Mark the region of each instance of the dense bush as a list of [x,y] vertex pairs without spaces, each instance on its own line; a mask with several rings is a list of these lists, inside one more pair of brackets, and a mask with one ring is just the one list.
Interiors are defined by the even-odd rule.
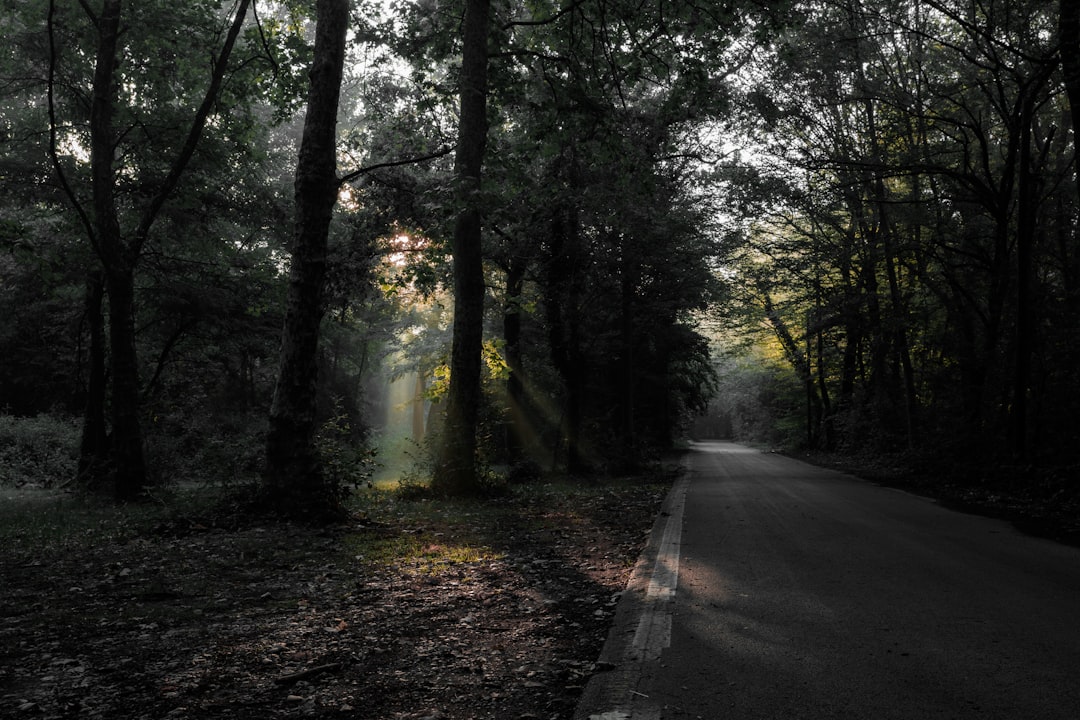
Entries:
[[67,417],[45,414],[29,417],[21,417],[10,415],[0,415],[0,486],[20,487],[30,485],[48,488],[59,486],[71,480],[76,472],[80,431],[78,421]]
[[147,453],[153,465],[156,480],[165,484],[181,482],[229,486],[253,482],[262,466],[265,434],[265,417],[263,413],[243,410],[227,411],[209,411],[204,408],[186,408],[178,407],[156,416],[147,425]]

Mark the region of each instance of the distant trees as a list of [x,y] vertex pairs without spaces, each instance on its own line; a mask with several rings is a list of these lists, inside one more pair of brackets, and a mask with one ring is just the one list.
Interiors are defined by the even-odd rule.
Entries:
[[1004,448],[1018,459],[1060,452],[1066,420],[1076,408],[1073,352],[1076,324],[1063,310],[1071,302],[1076,225],[1075,148],[1061,124],[1068,112],[1054,8],[1038,3],[996,3],[896,2],[803,3],[808,22],[773,45],[767,75],[745,94],[746,107],[753,110],[755,131],[768,138],[763,161],[751,170],[764,190],[786,176],[788,190],[765,222],[757,222],[742,258],[764,312],[782,320],[791,335],[791,361],[813,375],[810,400],[823,409],[815,417],[810,439],[822,447],[897,447],[934,442],[952,444],[968,453]]
[[[478,198],[484,221],[483,250],[488,288],[498,288],[501,334],[499,348],[507,379],[499,398],[499,440],[484,443],[488,460],[553,460],[575,474],[609,468],[632,469],[669,442],[683,412],[704,403],[710,380],[706,342],[691,329],[691,312],[704,307],[717,286],[704,260],[719,252],[709,237],[703,202],[691,197],[695,155],[679,153],[679,144],[693,133],[686,128],[715,109],[704,65],[721,61],[680,55],[659,14],[635,13],[618,3],[593,2],[568,5],[495,8],[489,39],[488,179]],[[431,42],[419,54],[412,44],[445,26],[455,28],[459,10],[436,12],[420,4],[401,35],[411,57],[423,56],[414,76],[424,83],[438,76],[451,48]],[[729,26],[694,25],[697,40],[716,50]],[[451,432],[443,437],[456,452],[472,454],[469,444]],[[436,459],[435,478],[445,477],[451,465],[445,452]],[[456,314],[475,317],[474,310],[458,304]],[[676,88],[658,90],[679,76]],[[452,362],[451,395],[458,371]],[[446,411],[456,413],[451,397]]]

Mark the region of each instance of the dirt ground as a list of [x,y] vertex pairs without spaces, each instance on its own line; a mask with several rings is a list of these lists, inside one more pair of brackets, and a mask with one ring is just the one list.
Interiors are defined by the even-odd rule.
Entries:
[[580,493],[532,491],[497,500],[436,510],[397,501],[339,527],[319,530],[276,524],[240,525],[177,516],[134,531],[100,527],[72,532],[63,543],[0,548],[0,718],[261,718],[292,717],[493,719],[570,718],[606,636],[614,608],[671,479],[594,487]]

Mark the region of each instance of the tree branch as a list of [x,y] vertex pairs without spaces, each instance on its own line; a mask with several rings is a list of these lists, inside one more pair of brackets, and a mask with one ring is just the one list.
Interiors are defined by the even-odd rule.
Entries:
[[266,38],[262,25],[257,12],[257,4],[252,6],[252,13],[259,34],[260,40],[267,57],[273,69],[273,77],[277,78],[280,70],[279,66],[273,56],[273,53]]
[[251,0],[240,0],[236,13],[219,57],[214,63],[210,84],[193,121],[187,137],[169,172],[156,195],[152,198],[141,218],[133,242],[136,246],[132,249],[137,253],[149,235],[149,231],[165,202],[177,186],[197,147],[211,111],[218,98],[230,56],[241,30]]
[[50,159],[58,178],[63,191],[74,208],[87,233],[92,246],[96,246],[96,236],[91,219],[75,194],[67,178],[59,159],[58,150],[57,125],[54,91],[57,57],[54,29],[55,0],[50,0],[47,17],[47,28],[49,47],[49,58],[47,88],[47,98],[49,121],[49,149]]
[[[88,0],[78,0],[79,4],[95,26],[98,24],[98,19],[87,1]],[[53,11],[53,3],[50,1],[50,17]]]
[[502,26],[503,31],[514,27],[525,26],[541,26],[551,24],[559,20],[560,18],[573,11],[584,4],[585,0],[577,0],[550,17],[538,20],[516,20],[508,22]]
[[380,169],[421,163],[442,157],[454,152],[454,146],[446,146],[435,152],[427,155],[395,161],[384,162],[360,168],[345,175],[339,179],[339,184],[345,184],[353,181],[361,176]]

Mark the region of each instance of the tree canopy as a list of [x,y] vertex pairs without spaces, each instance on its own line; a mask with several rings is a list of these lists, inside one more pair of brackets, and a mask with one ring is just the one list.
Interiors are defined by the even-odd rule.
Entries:
[[[713,412],[712,426],[751,439],[836,451],[927,452],[939,457],[1076,463],[1075,413],[1080,407],[1080,312],[1076,156],[1080,14],[1072,1],[838,0],[776,3],[650,0],[458,0],[406,3],[3,0],[0,23],[8,42],[0,57],[0,303],[9,319],[0,332],[0,411],[15,417],[81,417],[82,438],[70,478],[130,500],[155,482],[184,477],[261,478],[288,498],[364,477],[375,448],[426,442],[436,489],[449,494],[492,491],[499,481],[553,468],[575,475],[638,471],[690,432],[694,417]],[[312,165],[312,117],[319,110],[323,155]],[[332,29],[343,45],[333,52],[318,40]],[[340,74],[323,75],[329,55],[341,61]]]

